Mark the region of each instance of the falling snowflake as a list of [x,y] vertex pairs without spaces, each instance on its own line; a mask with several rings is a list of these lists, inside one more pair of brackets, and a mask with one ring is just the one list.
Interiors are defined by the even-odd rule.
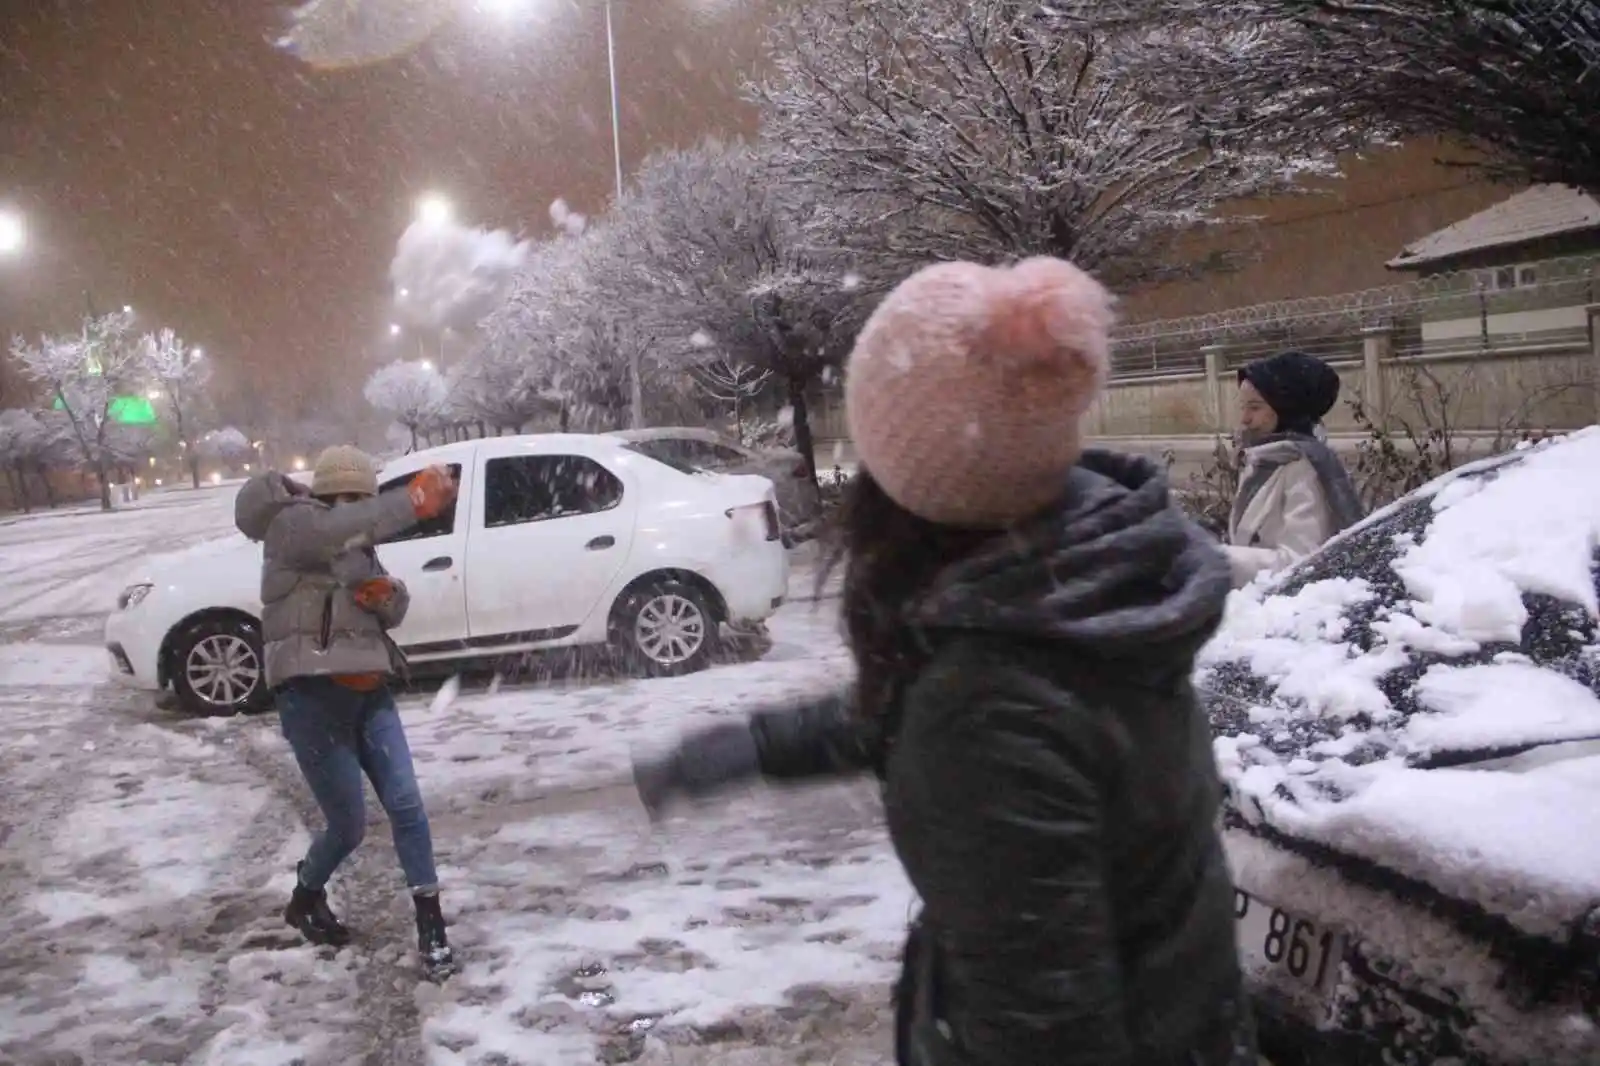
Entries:
[[844,274],[841,280],[841,290],[848,292],[857,290],[861,285],[863,281],[861,275],[853,271]]
[[705,349],[711,347],[713,343],[712,339],[709,334],[702,330],[696,330],[689,338],[691,345],[698,349]]
[[792,406],[786,406],[777,412],[776,420],[778,425],[786,429],[792,428],[794,423],[794,411]]

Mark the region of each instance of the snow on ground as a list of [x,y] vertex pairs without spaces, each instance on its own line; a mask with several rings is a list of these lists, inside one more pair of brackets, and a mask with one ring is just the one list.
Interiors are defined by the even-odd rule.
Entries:
[[0,521],[0,622],[103,613],[112,607],[115,597],[152,553],[173,551],[233,532],[232,506],[236,485],[195,490],[179,489],[148,493],[135,503],[105,514],[97,510],[41,511]]
[[816,1061],[863,1066],[888,1059],[887,992],[912,899],[884,836],[875,790],[864,783],[785,791],[751,788],[650,826],[624,780],[632,752],[663,746],[679,731],[827,689],[848,675],[832,600],[811,603],[810,557],[802,551],[791,602],[771,623],[772,647],[761,657],[676,680],[574,679],[530,685],[469,679],[455,702],[434,708],[434,682],[401,701],[433,823],[447,912],[464,971],[441,989],[418,982],[410,911],[385,824],[369,793],[369,839],[332,885],[332,901],[358,931],[357,944],[336,954],[301,945],[279,916],[316,813],[272,716],[194,722],[106,684],[99,613],[145,557],[231,532],[230,492],[157,496],[133,511],[40,518],[0,525],[0,922],[0,1063],[182,1062],[199,1066],[311,1066],[349,1062],[451,1066],[553,1066],[621,1061],[742,1066]]

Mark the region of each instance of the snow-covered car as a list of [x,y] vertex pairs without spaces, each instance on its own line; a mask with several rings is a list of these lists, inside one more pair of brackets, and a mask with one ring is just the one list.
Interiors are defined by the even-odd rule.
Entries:
[[802,455],[793,449],[751,449],[707,429],[692,427],[653,427],[613,432],[612,436],[627,442],[636,450],[682,469],[764,476],[773,482],[785,530],[797,534],[807,532],[819,512],[819,498]]
[[[460,481],[458,501],[448,512],[378,546],[384,567],[407,583],[412,607],[393,637],[413,664],[480,659],[549,648],[610,643],[645,674],[683,674],[707,665],[723,626],[747,630],[771,615],[787,595],[788,567],[772,485],[762,477],[684,473],[601,435],[535,435],[467,441],[416,452],[389,463],[381,472],[381,488],[394,489],[428,464],[446,465]],[[184,705],[199,713],[231,712],[265,702],[259,623],[260,546],[238,535],[154,561],[144,577],[121,592],[104,634],[118,679],[153,691],[170,686]]]
[[1233,593],[1222,629],[1205,651],[1197,680],[1210,708],[1225,787],[1224,834],[1235,877],[1240,951],[1262,1026],[1263,1052],[1278,1066],[1296,1064],[1600,1064],[1600,553],[1600,426],[1458,469],[1374,515],[1274,580]]

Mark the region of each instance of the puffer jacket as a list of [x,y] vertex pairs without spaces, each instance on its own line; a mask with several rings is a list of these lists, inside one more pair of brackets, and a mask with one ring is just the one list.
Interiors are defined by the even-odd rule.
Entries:
[[1240,483],[1250,483],[1257,470],[1266,479],[1230,521],[1227,551],[1235,588],[1250,583],[1259,573],[1280,571],[1317,550],[1340,528],[1317,470],[1295,441],[1280,440],[1246,449]]
[[389,674],[404,665],[386,631],[403,622],[410,600],[404,584],[394,579],[395,595],[383,610],[370,611],[358,605],[353,591],[365,579],[386,575],[373,550],[374,545],[415,525],[418,520],[406,492],[392,491],[366,500],[333,506],[291,490],[281,474],[269,473],[254,477],[241,488],[235,503],[235,525],[244,535],[263,544],[261,591],[266,683],[274,688],[298,676]]
[[1255,1066],[1254,1038],[1236,954],[1232,884],[1215,824],[1221,796],[1208,723],[1189,680],[1196,653],[1217,627],[1230,583],[1228,564],[1212,541],[1171,505],[1164,477],[1146,460],[1091,451],[1074,471],[1058,509],[949,568],[924,597],[902,609],[929,649],[926,661],[905,683],[893,736],[853,715],[848,694],[756,715],[747,726],[719,726],[683,743],[669,762],[691,794],[751,773],[796,780],[880,769],[892,842],[924,907],[908,942],[898,995],[898,1061],[909,1066]]

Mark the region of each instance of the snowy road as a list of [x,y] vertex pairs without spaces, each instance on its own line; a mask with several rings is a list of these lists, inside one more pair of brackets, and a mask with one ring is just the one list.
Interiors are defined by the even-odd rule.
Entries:
[[521,1066],[629,1062],[675,1064],[879,1063],[888,1060],[887,992],[910,903],[870,787],[746,793],[651,829],[623,789],[577,803],[563,790],[617,779],[632,748],[658,745],[679,729],[835,683],[847,665],[829,603],[790,605],[773,622],[774,648],[760,660],[666,681],[569,681],[485,691],[481,685],[436,714],[427,692],[407,697],[403,708],[435,829],[447,912],[465,971],[441,989],[418,982],[409,907],[377,803],[366,845],[334,884],[333,903],[358,931],[357,944],[335,955],[300,945],[278,916],[315,812],[271,716],[195,722],[106,684],[99,623],[110,600],[145,553],[173,550],[231,531],[231,493],[223,489],[153,498],[124,513],[39,517],[0,525],[0,1063],[286,1066],[331,1063]]

